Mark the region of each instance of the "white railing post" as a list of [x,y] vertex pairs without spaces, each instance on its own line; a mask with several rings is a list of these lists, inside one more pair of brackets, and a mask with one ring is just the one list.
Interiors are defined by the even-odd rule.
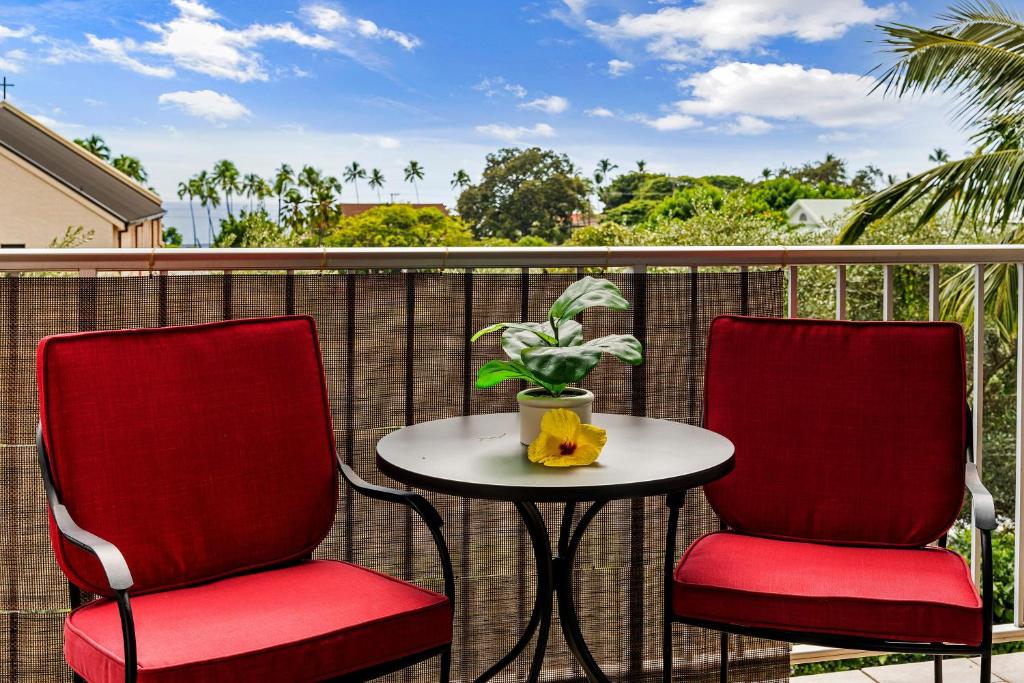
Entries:
[[798,317],[798,269],[796,265],[790,265],[787,267],[788,279],[788,309],[787,314],[789,318],[794,318]]
[[894,270],[892,264],[887,264],[883,266],[883,311],[882,320],[889,321],[893,320],[894,314]]
[[1016,393],[1015,436],[1016,446],[1014,532],[1015,537],[1014,560],[1014,623],[1019,626],[1024,625],[1024,568],[1022,564],[1024,557],[1021,531],[1024,518],[1021,501],[1024,494],[1024,415],[1024,359],[1024,263],[1017,263],[1016,268],[1017,306],[1016,346]]
[[940,319],[940,285],[941,269],[938,264],[931,264],[929,268],[929,320],[936,321]]
[[[984,369],[985,347],[985,264],[978,263],[974,267],[974,315],[972,371],[973,375],[973,446],[974,460],[979,470],[983,468],[984,385],[985,377]],[[971,565],[973,573],[976,578],[980,577],[980,535],[972,532],[971,555]],[[972,530],[976,528],[972,511]]]
[[847,317],[847,289],[846,264],[840,264],[836,266],[836,320],[845,320]]

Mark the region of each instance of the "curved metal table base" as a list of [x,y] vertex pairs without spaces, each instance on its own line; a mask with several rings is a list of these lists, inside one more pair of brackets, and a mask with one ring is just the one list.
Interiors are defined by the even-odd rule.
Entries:
[[537,633],[537,642],[527,680],[531,683],[538,681],[547,647],[553,610],[557,606],[562,631],[571,652],[583,669],[588,681],[605,683],[609,680],[592,656],[581,631],[573,594],[572,569],[577,550],[587,527],[606,503],[602,501],[591,503],[581,516],[579,521],[575,522],[575,502],[566,503],[560,527],[557,551],[553,556],[546,523],[535,503],[527,501],[516,501],[515,505],[524,522],[531,539],[536,562],[537,588],[533,611],[523,634],[508,653],[476,679],[476,683],[490,680],[507,667],[520,655]]

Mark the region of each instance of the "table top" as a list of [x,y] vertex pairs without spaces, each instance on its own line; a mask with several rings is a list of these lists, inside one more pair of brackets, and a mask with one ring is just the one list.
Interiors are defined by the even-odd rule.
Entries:
[[442,419],[405,427],[382,438],[377,445],[377,464],[381,471],[399,482],[430,491],[476,498],[516,501],[555,502],[608,500],[664,494],[705,484],[727,474],[733,467],[733,443],[717,433],[672,421],[610,414],[593,414],[592,423],[606,430],[609,438],[596,463],[580,467],[548,467],[530,462],[519,440],[519,416],[515,412]]

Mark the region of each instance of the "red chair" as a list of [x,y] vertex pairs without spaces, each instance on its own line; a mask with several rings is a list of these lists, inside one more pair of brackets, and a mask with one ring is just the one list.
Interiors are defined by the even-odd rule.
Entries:
[[[102,597],[72,610],[65,623],[65,658],[78,679],[98,683],[192,683],[352,681],[371,679],[439,655],[442,682],[449,676],[454,584],[438,512],[420,495],[369,485],[336,457],[323,365],[313,319],[294,316],[171,328],[73,334],[43,338],[37,350],[41,421],[36,443],[51,516],[51,539],[58,563],[70,582],[73,607],[82,590]],[[346,562],[310,559],[329,531],[335,516],[339,472],[353,489],[373,498],[405,504],[417,511],[429,528],[443,563],[445,596]]]
[[[997,526],[992,499],[981,483],[971,450],[970,414],[966,406],[964,340],[960,326],[946,323],[872,323],[762,319],[726,316],[713,321],[708,341],[705,392],[705,425],[733,440],[736,448],[735,471],[705,488],[708,500],[723,522],[723,530],[700,537],[675,565],[676,526],[685,493],[671,496],[665,565],[664,681],[672,680],[672,623],[679,622],[722,631],[721,681],[728,678],[728,633],[778,640],[879,651],[935,654],[935,680],[941,681],[941,655],[981,655],[981,681],[990,680],[992,605],[991,531]],[[982,589],[980,598],[966,562],[944,546],[947,533],[961,510],[965,485],[972,495],[974,516],[981,540]]]

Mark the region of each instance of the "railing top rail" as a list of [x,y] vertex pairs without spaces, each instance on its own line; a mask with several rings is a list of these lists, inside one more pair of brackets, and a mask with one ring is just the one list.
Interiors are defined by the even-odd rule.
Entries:
[[871,246],[828,246],[770,247],[535,247],[315,248],[202,249],[190,248],[139,249],[0,249],[0,271],[59,271],[63,270],[142,271],[394,269],[596,267],[774,266],[803,265],[1024,263],[1024,246],[1011,245]]

